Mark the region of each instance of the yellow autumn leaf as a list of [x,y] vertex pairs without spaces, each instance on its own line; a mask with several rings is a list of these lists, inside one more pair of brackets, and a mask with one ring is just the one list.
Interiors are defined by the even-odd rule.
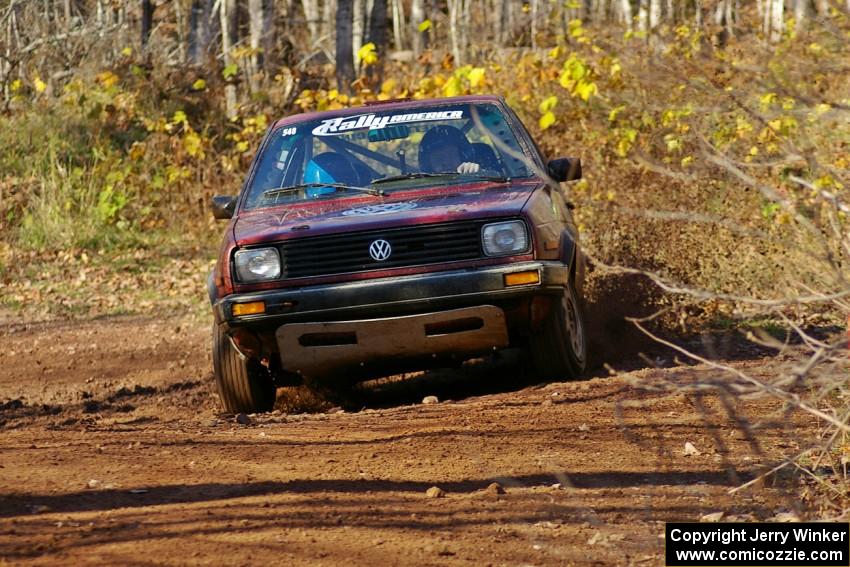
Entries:
[[96,75],[96,80],[100,83],[106,88],[110,88],[119,82],[119,77],[115,74],[110,71],[105,71]]
[[558,102],[558,98],[553,95],[548,97],[541,102],[539,106],[539,110],[541,114],[545,114],[552,110],[556,106]]
[[365,66],[372,65],[378,62],[378,57],[376,51],[376,45],[372,42],[368,42],[359,49],[357,53],[357,59]]
[[172,123],[176,125],[181,123],[186,124],[187,122],[187,116],[183,110],[177,110],[174,114],[172,118]]
[[539,125],[542,130],[546,130],[556,122],[556,118],[553,112],[548,111],[543,114],[539,120]]
[[483,68],[477,67],[470,70],[467,78],[468,78],[470,85],[474,88],[478,87],[484,79],[485,75],[485,69]]
[[610,72],[611,77],[615,78],[619,76],[622,70],[622,66],[619,60],[615,58],[611,63]]
[[189,155],[193,157],[202,157],[202,141],[200,137],[196,132],[190,130],[185,133],[183,141],[184,148]]
[[131,56],[133,52],[132,48],[130,47],[124,47],[121,51],[122,56],[127,57]]
[[37,92],[42,93],[46,90],[47,85],[39,78],[41,77],[36,76],[33,83],[34,87]]
[[575,94],[584,101],[588,101],[591,96],[598,93],[597,87],[595,83],[585,82],[579,82],[576,86],[574,90]]
[[444,96],[449,97],[457,96],[463,93],[461,82],[459,77],[454,76],[449,79],[442,88]]
[[418,30],[419,32],[423,32],[427,31],[432,28],[432,23],[430,19],[426,19],[418,25]]
[[608,118],[610,122],[614,122],[616,120],[619,113],[626,108],[625,105],[620,105],[610,110]]
[[204,79],[197,79],[192,85],[192,89],[196,91],[200,91],[205,89],[206,87],[206,83]]
[[10,89],[13,93],[16,92],[21,89],[22,85],[22,81],[19,79],[15,79],[10,85]]
[[816,104],[815,110],[818,115],[823,114],[831,110],[831,105],[826,103],[821,103],[817,105]]
[[397,85],[397,81],[393,78],[389,78],[383,82],[380,89],[382,94],[390,95],[394,90]]

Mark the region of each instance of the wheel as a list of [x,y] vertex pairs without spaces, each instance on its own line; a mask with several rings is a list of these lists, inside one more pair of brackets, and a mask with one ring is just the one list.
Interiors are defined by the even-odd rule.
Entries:
[[257,361],[246,357],[235,348],[230,337],[214,324],[212,352],[215,379],[221,403],[225,411],[232,413],[255,413],[272,411],[275,401],[276,387],[267,369]]
[[587,344],[585,326],[581,305],[572,285],[568,284],[558,302],[552,306],[550,313],[535,334],[531,337],[530,352],[536,371],[545,379],[574,379],[585,371],[587,356]]

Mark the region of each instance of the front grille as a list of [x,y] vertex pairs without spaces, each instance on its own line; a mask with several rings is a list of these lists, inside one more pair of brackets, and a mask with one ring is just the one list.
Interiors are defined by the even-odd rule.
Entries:
[[[281,244],[280,249],[284,262],[286,278],[310,277],[400,267],[415,266],[475,259],[483,256],[480,240],[480,227],[488,221],[481,220],[417,226],[359,232],[309,238],[292,239]],[[369,254],[369,246],[377,239],[383,239],[390,243],[392,250],[390,257],[382,261],[375,261]]]

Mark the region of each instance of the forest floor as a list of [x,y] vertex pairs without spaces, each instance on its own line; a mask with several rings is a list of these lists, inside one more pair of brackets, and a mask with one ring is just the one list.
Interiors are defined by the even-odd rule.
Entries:
[[[726,521],[763,520],[796,511],[795,492],[787,477],[729,493],[816,434],[814,421],[796,413],[788,416],[774,399],[736,399],[732,405],[757,428],[758,443],[728,415],[716,395],[695,398],[675,387],[708,380],[732,386],[734,379],[706,365],[690,365],[660,351],[649,358],[626,355],[610,364],[620,372],[597,371],[581,382],[535,384],[510,357],[378,383],[358,393],[351,407],[296,414],[278,410],[241,424],[218,410],[208,356],[210,321],[197,313],[167,318],[117,317],[71,322],[20,323],[0,315],[0,431],[0,564],[103,564],[502,565],[663,565],[664,521],[696,521],[721,511]],[[730,339],[714,358],[757,376],[774,376],[784,357]],[[444,492],[436,499],[426,493],[434,485]],[[438,396],[439,404],[421,404],[427,395]],[[282,388],[280,398],[299,396]]]

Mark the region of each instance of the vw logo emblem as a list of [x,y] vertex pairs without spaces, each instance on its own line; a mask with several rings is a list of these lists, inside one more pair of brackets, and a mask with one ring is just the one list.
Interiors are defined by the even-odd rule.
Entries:
[[391,256],[392,250],[390,243],[387,240],[379,239],[372,242],[369,247],[369,254],[375,261],[382,261],[386,260]]

